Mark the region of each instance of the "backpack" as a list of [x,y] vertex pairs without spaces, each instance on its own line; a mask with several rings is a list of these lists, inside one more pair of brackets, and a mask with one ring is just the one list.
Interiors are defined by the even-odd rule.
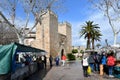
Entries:
[[115,65],[115,61],[114,57],[110,57],[112,56],[108,57],[107,61],[107,65],[110,66],[114,66]]

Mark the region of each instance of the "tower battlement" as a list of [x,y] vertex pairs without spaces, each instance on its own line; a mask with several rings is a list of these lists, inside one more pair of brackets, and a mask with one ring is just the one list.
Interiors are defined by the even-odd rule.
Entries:
[[66,21],[64,22],[59,22],[59,25],[66,25],[71,28],[72,25],[68,22]]

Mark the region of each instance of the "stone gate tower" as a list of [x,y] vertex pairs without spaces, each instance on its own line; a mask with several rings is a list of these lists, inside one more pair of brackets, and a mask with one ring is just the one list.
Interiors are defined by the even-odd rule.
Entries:
[[36,29],[36,37],[35,41],[34,41],[31,43],[33,47],[39,48],[47,51],[48,53],[48,57],[51,53],[52,56],[61,55],[61,53],[67,53],[71,52],[72,45],[71,44],[71,25],[68,23],[67,22],[63,23],[58,23],[58,18],[52,11],[48,11],[42,18],[42,22],[41,26],[38,22]]

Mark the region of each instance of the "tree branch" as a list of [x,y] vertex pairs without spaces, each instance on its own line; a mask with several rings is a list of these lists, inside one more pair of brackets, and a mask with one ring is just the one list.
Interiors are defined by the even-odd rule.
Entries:
[[10,23],[2,13],[0,10],[0,13],[1,17],[5,20],[5,24],[6,23],[12,28],[15,30],[15,33],[20,34],[13,24]]
[[29,20],[29,16],[30,16],[28,12],[27,14],[26,23],[23,29],[23,34],[27,34],[25,32],[26,27],[27,28]]
[[113,25],[111,21],[111,19],[109,15],[109,6],[108,1],[105,1],[106,7],[106,16],[108,17],[109,23],[112,28],[114,34],[115,34],[115,30]]
[[29,31],[25,33],[24,37],[34,29],[38,23],[38,21],[36,21],[34,25]]
[[120,28],[116,33],[117,35],[120,31]]
[[0,10],[0,13],[1,17],[5,20],[8,25],[11,25],[9,26],[13,28],[14,26],[14,25],[10,23],[2,13]]

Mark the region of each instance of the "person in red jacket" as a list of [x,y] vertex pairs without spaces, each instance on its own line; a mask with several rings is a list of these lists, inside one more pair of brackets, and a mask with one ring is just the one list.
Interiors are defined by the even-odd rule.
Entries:
[[65,65],[66,57],[64,54],[62,57],[62,66],[64,66]]
[[112,51],[107,58],[107,62],[109,74],[109,77],[114,77],[113,74],[113,67],[115,66],[115,62],[116,60],[113,55],[114,54],[113,51]]

